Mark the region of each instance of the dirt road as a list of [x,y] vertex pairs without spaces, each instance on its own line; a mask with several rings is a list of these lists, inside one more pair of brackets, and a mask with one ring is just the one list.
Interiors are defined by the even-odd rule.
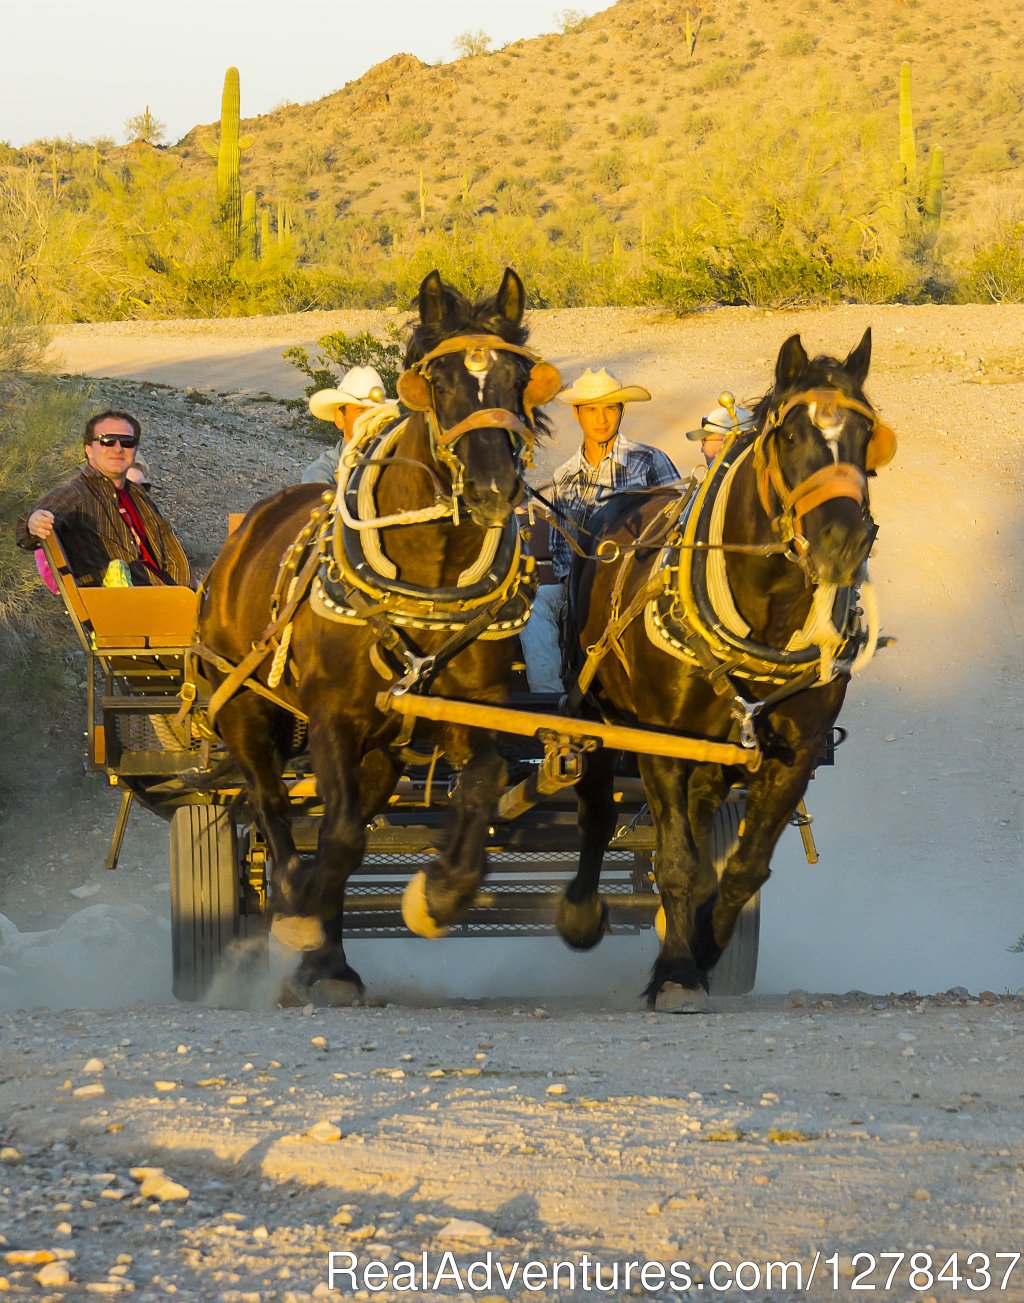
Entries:
[[[133,1288],[138,1299],[302,1300],[327,1294],[332,1251],[340,1297],[408,1299],[408,1262],[449,1273],[425,1298],[584,1298],[584,1264],[604,1283],[589,1297],[774,1300],[871,1297],[896,1300],[952,1298],[950,1258],[987,1300],[1024,1299],[1024,1264],[995,1256],[1020,1252],[1022,1002],[818,998],[720,1004],[717,1015],[672,1019],[611,1011],[467,1006],[249,1013],[173,1008],[1,1018],[0,1116],[6,1145],[0,1170],[3,1204],[0,1268],[16,1295],[42,1296],[31,1267],[2,1261],[10,1250],[68,1252],[69,1298]],[[554,1291],[549,1274],[556,1260],[574,1266],[577,1288]],[[506,1289],[494,1273],[535,1261],[532,1290],[521,1277]],[[1012,1266],[1007,1289],[983,1289],[983,1259],[987,1253],[997,1280]],[[183,1191],[143,1183],[139,1168],[157,1168]],[[626,1284],[626,1262],[652,1263],[641,1287],[637,1266]]]

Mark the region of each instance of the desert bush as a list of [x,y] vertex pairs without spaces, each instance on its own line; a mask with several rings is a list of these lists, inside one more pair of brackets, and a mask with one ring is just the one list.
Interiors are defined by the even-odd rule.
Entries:
[[857,117],[853,113],[807,121],[794,109],[757,122],[749,109],[715,134],[714,149],[701,150],[688,174],[689,189],[680,199],[671,232],[654,240],[643,284],[647,293],[684,309],[711,302],[772,306],[837,300],[880,301],[917,298],[922,292],[926,269],[905,245],[901,212],[886,178],[892,174],[883,147],[864,148],[858,140],[844,138],[851,128],[834,125]]
[[555,17],[560,31],[565,34],[578,30],[586,20],[586,13],[577,9],[567,8],[558,12]]
[[459,35],[453,43],[460,57],[472,57],[486,53],[492,44],[492,38],[480,28],[476,30],[469,30]]
[[[381,376],[387,393],[394,395],[398,377],[403,369],[404,347],[402,333],[397,326],[391,326],[384,340],[366,331],[353,336],[340,332],[324,335],[317,340],[319,355],[316,361],[311,361],[306,349],[296,346],[284,350],[283,357],[299,369],[309,380],[304,389],[308,397],[322,389],[337,388],[344,373],[353,366],[373,366]],[[324,429],[323,424],[308,414],[308,407],[303,402],[302,406],[314,428]]]
[[617,125],[618,135],[625,137],[646,138],[656,135],[658,128],[658,122],[648,114],[639,112],[623,115]]
[[564,117],[550,117],[543,120],[539,125],[538,134],[540,141],[550,149],[554,150],[559,148],[571,135],[571,127]]
[[166,132],[166,124],[160,121],[151,112],[147,104],[144,112],[126,119],[125,130],[126,139],[130,142],[140,141],[154,145],[158,144],[164,139]]
[[606,190],[614,191],[619,189],[626,184],[629,174],[629,165],[625,156],[621,151],[614,150],[596,156],[591,163],[591,172],[597,182]]
[[1024,303],[1024,221],[1019,221],[1014,225],[1005,226],[990,242],[976,249],[965,267],[959,290],[959,297],[968,302],[987,301],[998,303]]
[[[69,476],[81,459],[81,431],[85,416],[85,389],[64,385],[45,377],[17,375],[8,370],[0,377],[0,439],[5,451],[0,463],[0,531],[7,540],[12,539],[16,518],[31,506],[49,489]],[[7,648],[34,630],[47,607],[38,599],[43,592],[34,566],[25,552],[9,546],[0,549],[0,625]]]

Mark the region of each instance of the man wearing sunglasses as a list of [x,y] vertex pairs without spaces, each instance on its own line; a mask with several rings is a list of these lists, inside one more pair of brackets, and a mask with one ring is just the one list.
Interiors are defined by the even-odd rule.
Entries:
[[127,566],[133,586],[160,584],[191,585],[189,564],[182,547],[144,488],[128,479],[142,430],[136,418],[124,412],[106,411],[89,418],[84,428],[85,465],[77,476],[49,491],[32,512],[17,521],[16,534],[18,545],[33,551],[56,530],[77,583],[81,586],[102,586],[113,561]]

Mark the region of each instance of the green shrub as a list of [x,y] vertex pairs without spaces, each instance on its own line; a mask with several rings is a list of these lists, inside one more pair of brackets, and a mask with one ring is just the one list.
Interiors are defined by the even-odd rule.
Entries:
[[787,36],[780,42],[779,53],[784,56],[800,56],[812,54],[817,44],[817,38],[804,29],[798,29]]
[[657,134],[658,126],[657,120],[645,113],[638,112],[624,115],[618,122],[618,134],[625,137],[647,138]]
[[[403,369],[404,346],[402,333],[397,326],[391,326],[384,340],[366,331],[353,336],[340,332],[324,335],[317,340],[319,355],[313,363],[306,350],[300,346],[289,347],[281,355],[300,370],[309,380],[304,389],[307,396],[327,388],[337,388],[343,373],[355,366],[372,366],[378,371],[384,383],[385,391],[394,396],[398,377]],[[300,404],[315,428],[323,425],[309,414],[306,404]]]
[[[68,477],[81,460],[81,432],[85,417],[85,388],[35,376],[16,376],[8,369],[0,378],[0,441],[5,451],[0,463],[0,529],[6,541],[12,538],[16,518],[31,507],[45,492]],[[27,553],[8,545],[0,549],[0,629],[9,641],[16,631],[23,635],[47,609],[38,601],[42,592],[37,573]]]
[[967,265],[960,289],[960,297],[967,302],[983,301],[1024,304],[1024,220],[1009,227],[991,243],[976,250]]

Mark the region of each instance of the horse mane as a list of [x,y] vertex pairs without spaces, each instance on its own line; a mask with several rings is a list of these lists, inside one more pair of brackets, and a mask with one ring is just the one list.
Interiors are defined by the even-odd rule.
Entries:
[[753,408],[754,428],[756,433],[762,431],[769,413],[773,407],[780,407],[792,394],[815,388],[837,388],[847,395],[865,403],[868,401],[861,386],[856,382],[839,359],[823,354],[810,359],[805,369],[794,382],[780,387],[775,383]]
[[[524,346],[529,338],[529,326],[514,323],[498,307],[496,293],[473,301],[447,283],[443,283],[445,311],[442,321],[426,323],[418,320],[412,323],[404,361],[407,369],[445,340],[460,334],[491,334],[515,345]],[[551,432],[550,420],[539,410],[534,410],[533,420],[538,436],[546,436]]]

